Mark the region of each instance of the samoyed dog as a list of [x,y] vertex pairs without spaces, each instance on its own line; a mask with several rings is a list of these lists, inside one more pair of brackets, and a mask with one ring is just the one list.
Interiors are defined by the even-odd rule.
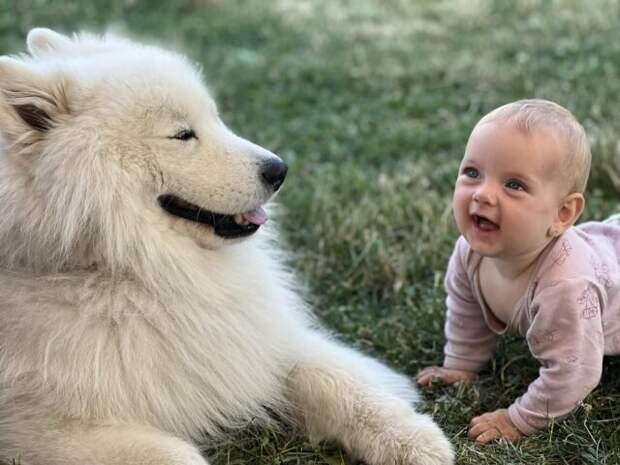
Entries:
[[288,168],[276,155],[234,134],[222,122],[197,68],[179,54],[116,37],[65,36],[47,29],[33,29],[27,39],[29,54],[0,58],[0,388],[0,459],[18,458],[23,465],[206,465],[196,445],[251,422],[269,422],[274,413],[292,422],[313,440],[337,440],[351,455],[370,464],[443,465],[453,463],[452,446],[430,417],[414,411],[415,393],[407,378],[334,340],[313,321],[282,264],[270,228],[261,227],[268,217],[264,207],[283,182]]

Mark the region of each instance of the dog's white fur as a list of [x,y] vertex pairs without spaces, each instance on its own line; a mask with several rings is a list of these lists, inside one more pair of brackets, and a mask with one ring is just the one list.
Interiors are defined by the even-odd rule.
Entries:
[[[269,421],[271,411],[296,422],[314,439],[338,440],[350,453],[372,465],[404,464],[443,465],[454,461],[450,443],[429,417],[415,412],[411,405],[416,395],[408,380],[375,361],[337,343],[315,325],[277,256],[273,235],[264,227],[245,241],[216,238],[211,229],[170,215],[157,204],[157,195],[171,192],[210,210],[226,213],[247,212],[265,203],[273,194],[260,179],[260,165],[275,155],[233,134],[220,120],[215,106],[194,66],[175,53],[109,36],[80,35],[70,38],[46,29],[33,29],[28,36],[29,55],[0,58],[0,276],[0,458],[20,457],[22,465],[206,465],[194,444],[251,421]],[[183,141],[169,138],[181,129],[193,128],[199,138]]]

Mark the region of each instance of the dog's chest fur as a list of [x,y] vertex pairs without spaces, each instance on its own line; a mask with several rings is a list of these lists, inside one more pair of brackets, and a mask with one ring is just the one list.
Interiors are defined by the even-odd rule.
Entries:
[[[53,279],[23,280],[13,276],[3,276],[0,293],[9,297],[0,302],[0,336],[5,346],[12,348],[10,357],[3,351],[0,361],[0,371],[6,388],[0,401],[11,399],[10,389],[33,392],[33,406],[43,400],[68,417],[111,418],[145,422],[186,437],[196,437],[205,432],[217,435],[219,424],[242,424],[252,418],[266,419],[270,408],[282,409],[284,384],[283,379],[290,368],[285,361],[285,348],[291,344],[280,325],[291,327],[281,319],[290,318],[276,310],[285,296],[271,295],[268,282],[263,287],[253,286],[252,300],[237,295],[242,289],[230,286],[189,295],[187,291],[163,299],[133,281],[112,282],[99,276],[86,274]],[[8,406],[0,404],[0,413],[10,414]],[[240,302],[252,302],[252,308],[240,308]],[[218,286],[212,280],[203,285]],[[27,399],[21,409],[28,410]]]

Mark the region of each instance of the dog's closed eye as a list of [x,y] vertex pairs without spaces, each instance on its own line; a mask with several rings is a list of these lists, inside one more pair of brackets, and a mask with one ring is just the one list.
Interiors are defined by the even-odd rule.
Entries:
[[193,129],[183,129],[170,138],[185,141],[192,139],[197,139],[197,137]]

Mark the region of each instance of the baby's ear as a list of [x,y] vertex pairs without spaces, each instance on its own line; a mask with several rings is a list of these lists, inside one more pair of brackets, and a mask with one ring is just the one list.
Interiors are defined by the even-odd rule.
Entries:
[[575,193],[570,194],[564,199],[564,203],[560,213],[560,217],[563,222],[567,224],[567,227],[572,226],[576,222],[583,212],[585,205],[585,199],[582,193],[575,192]]
[[27,40],[28,51],[35,57],[39,57],[51,54],[67,52],[74,48],[74,42],[68,37],[46,28],[34,28],[28,33]]
[[585,197],[580,193],[572,193],[565,197],[559,207],[557,218],[553,225],[549,229],[549,235],[553,237],[560,235],[577,221],[584,209],[585,205]]
[[10,57],[0,57],[0,131],[8,140],[12,142],[18,139],[25,144],[33,142],[44,137],[45,133],[58,124],[63,117],[69,113],[66,91],[66,84],[63,79],[53,78],[44,73],[21,61]]

